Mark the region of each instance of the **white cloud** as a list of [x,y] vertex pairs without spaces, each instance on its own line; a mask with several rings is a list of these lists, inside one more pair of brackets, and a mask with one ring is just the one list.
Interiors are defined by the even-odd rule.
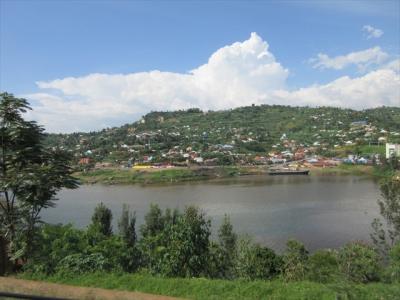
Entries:
[[380,69],[369,73],[361,77],[351,78],[347,76],[341,77],[325,85],[315,85],[310,87],[302,88],[292,92],[286,91],[275,91],[270,98],[279,103],[291,105],[328,106],[346,107],[348,108],[359,109],[383,106],[400,106],[400,77],[398,73],[390,69]]
[[389,62],[382,66],[383,69],[387,69],[392,70],[395,72],[400,73],[400,57]]
[[92,74],[81,77],[72,77],[37,83],[38,87],[45,91],[23,96],[36,102],[30,115],[51,132],[64,132],[96,130],[109,126],[114,126],[137,120],[142,115],[153,110],[172,110],[198,107],[205,110],[212,109],[223,109],[253,104],[309,105],[313,106],[328,105],[362,108],[384,105],[399,105],[399,73],[390,63],[385,68],[371,72],[361,77],[355,78],[343,77],[325,85],[317,85],[293,91],[287,91],[286,82],[289,72],[280,64],[269,50],[269,45],[253,32],[248,40],[223,47],[212,54],[207,63],[187,73],[176,73],[155,71],[126,74]]
[[330,57],[326,54],[319,53],[316,58],[309,59],[312,64],[314,68],[323,69],[330,69],[341,70],[351,65],[356,65],[360,72],[364,72],[371,66],[375,65],[379,65],[383,63],[389,56],[386,52],[382,51],[380,47],[375,47],[356,52],[352,52],[348,54],[334,57]]
[[380,38],[383,34],[384,32],[380,29],[375,28],[370,25],[364,25],[362,29],[363,31],[366,35],[367,39],[376,38]]

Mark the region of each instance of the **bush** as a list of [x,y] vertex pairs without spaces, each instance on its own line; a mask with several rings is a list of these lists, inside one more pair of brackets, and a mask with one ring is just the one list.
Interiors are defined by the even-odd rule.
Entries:
[[92,226],[96,227],[104,236],[111,236],[112,232],[112,213],[110,209],[106,207],[103,203],[100,203],[100,204],[96,206],[94,213],[92,217]]
[[266,247],[263,247],[257,244],[252,243],[248,238],[243,238],[239,240],[236,257],[235,264],[235,271],[237,277],[247,279],[270,279],[278,274],[282,264],[281,258],[274,253],[274,251]]
[[287,243],[287,249],[285,254],[283,257],[283,275],[284,279],[288,281],[297,280],[304,280],[306,276],[307,270],[308,252],[305,248],[303,244],[297,241],[293,240],[289,240]]
[[223,278],[233,278],[234,269],[234,261],[236,253],[237,236],[233,229],[230,219],[226,214],[218,231],[218,236],[219,248],[221,253],[216,252],[220,257],[220,263],[221,267],[219,270]]
[[206,270],[207,277],[215,279],[230,278],[230,276],[233,276],[232,273],[228,273],[228,268],[225,263],[226,261],[226,254],[224,250],[219,243],[211,242],[209,248],[209,256],[207,259],[207,272]]
[[29,270],[33,272],[37,272],[49,274],[53,273],[58,263],[64,258],[69,255],[78,254],[84,252],[88,245],[83,231],[73,228],[71,224],[65,225],[46,225],[48,224],[42,226],[38,232],[36,249],[27,265],[23,266],[25,270]]
[[390,259],[388,269],[387,267],[387,271],[388,279],[393,283],[400,283],[400,242],[399,242],[395,245],[394,245],[390,251],[389,255]]
[[206,218],[204,213],[195,207],[187,207],[183,215],[176,213],[172,214],[168,211],[164,214],[158,209],[153,208],[146,218],[146,223],[142,228],[143,237],[140,242],[140,246],[144,259],[144,264],[154,274],[158,273],[166,276],[189,277],[196,277],[207,274],[207,261],[210,241],[209,240],[211,223]]
[[57,273],[74,275],[86,273],[91,273],[110,270],[111,264],[106,260],[102,254],[98,253],[94,253],[89,255],[81,254],[77,254],[69,255],[60,261],[56,268]]
[[321,283],[326,283],[334,281],[338,278],[339,271],[338,264],[338,259],[336,251],[328,250],[319,250],[309,257],[308,264],[308,276],[307,276],[309,280]]
[[129,245],[119,236],[112,236],[108,238],[100,241],[96,244],[90,247],[86,250],[88,253],[97,254],[101,254],[110,265],[109,269],[116,271],[134,272],[138,269],[140,262],[140,253],[138,249]]
[[364,244],[360,242],[354,242],[348,244],[339,250],[339,268],[341,272],[347,280],[359,283],[364,283],[379,280],[380,265],[380,259],[378,254],[371,246]]

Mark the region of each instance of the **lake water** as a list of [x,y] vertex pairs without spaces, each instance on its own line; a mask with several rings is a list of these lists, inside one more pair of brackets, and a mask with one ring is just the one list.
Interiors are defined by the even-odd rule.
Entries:
[[132,210],[136,211],[138,225],[142,224],[144,215],[148,210],[150,203],[156,203],[163,208],[183,208],[188,205],[196,205],[205,211],[212,221],[214,234],[225,214],[230,215],[235,231],[241,234],[249,234],[256,240],[276,250],[282,250],[288,238],[294,238],[300,240],[311,250],[328,247],[336,248],[352,240],[369,240],[370,225],[374,217],[380,216],[377,201],[379,197],[379,185],[374,181],[367,178],[352,176],[271,176],[265,175],[168,185],[142,185],[121,186],[85,185],[76,190],[63,190],[58,195],[59,200],[56,207],[45,211],[42,216],[44,220],[51,223],[72,223],[79,227],[86,227],[90,222],[91,216],[96,205],[101,202],[112,209],[114,217],[114,228],[117,229],[116,220],[120,215],[124,203],[128,204]]

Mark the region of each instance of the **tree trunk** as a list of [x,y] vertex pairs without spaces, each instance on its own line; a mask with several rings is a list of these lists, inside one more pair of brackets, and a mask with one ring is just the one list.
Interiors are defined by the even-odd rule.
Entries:
[[0,276],[4,276],[7,271],[10,264],[9,259],[8,261],[7,249],[6,240],[1,235],[0,237]]

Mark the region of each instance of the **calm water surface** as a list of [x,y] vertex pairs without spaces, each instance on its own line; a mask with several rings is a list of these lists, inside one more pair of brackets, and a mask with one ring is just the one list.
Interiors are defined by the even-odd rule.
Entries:
[[[148,209],[150,203],[157,203],[163,208],[183,208],[188,205],[196,205],[203,209],[211,219],[215,233],[225,213],[230,215],[235,231],[241,234],[249,234],[256,240],[280,251],[288,238],[295,238],[302,241],[311,250],[327,247],[339,247],[351,240],[369,240],[370,225],[374,217],[379,216],[379,210],[376,202],[379,197],[379,185],[371,179],[353,176],[264,176],[244,177],[211,181],[169,185],[123,186],[85,185],[76,190],[63,190],[58,195],[59,200],[56,208],[46,210],[42,218],[51,223],[72,223],[79,227],[84,227],[88,225],[95,206],[101,202],[111,208],[115,219],[119,217],[123,203],[129,204],[130,208],[136,211],[138,225],[142,224],[144,216]],[[116,219],[113,226],[116,230]]]

